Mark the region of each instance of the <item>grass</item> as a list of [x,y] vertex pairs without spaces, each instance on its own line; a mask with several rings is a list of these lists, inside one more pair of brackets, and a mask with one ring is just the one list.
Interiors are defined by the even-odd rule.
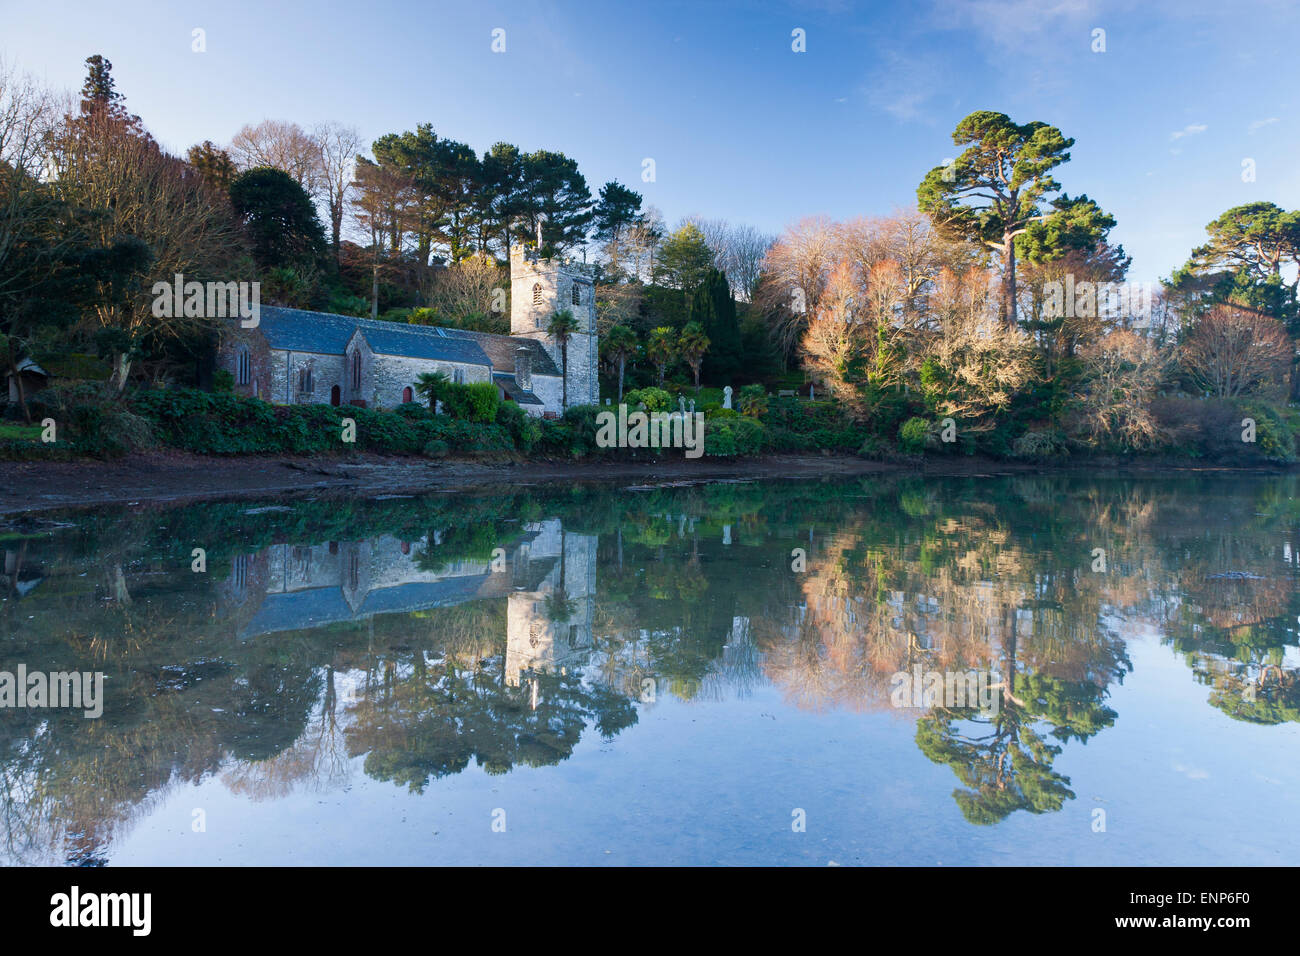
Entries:
[[0,423],[0,440],[9,439],[9,440],[20,439],[39,441],[41,436],[42,426],[6,423]]

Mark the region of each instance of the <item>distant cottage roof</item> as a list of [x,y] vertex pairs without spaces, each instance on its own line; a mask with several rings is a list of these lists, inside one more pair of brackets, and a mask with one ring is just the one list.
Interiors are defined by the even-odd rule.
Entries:
[[290,308],[265,306],[260,309],[259,328],[271,349],[341,356],[355,332],[360,331],[373,351],[381,354],[491,366],[494,371],[514,373],[517,348],[524,347],[532,355],[532,374],[559,376],[560,371],[542,345],[535,340],[430,326],[412,325]]

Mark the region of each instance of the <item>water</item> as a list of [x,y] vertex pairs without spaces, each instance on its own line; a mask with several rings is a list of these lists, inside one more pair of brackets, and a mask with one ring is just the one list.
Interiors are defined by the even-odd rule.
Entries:
[[[305,503],[264,501],[26,516],[0,526],[0,671],[101,671],[106,678],[101,718],[70,709],[0,709],[1,859],[8,864],[1300,864],[1300,514],[1291,477],[1127,479],[877,479],[548,489]],[[900,699],[898,673],[970,676],[995,702]]]

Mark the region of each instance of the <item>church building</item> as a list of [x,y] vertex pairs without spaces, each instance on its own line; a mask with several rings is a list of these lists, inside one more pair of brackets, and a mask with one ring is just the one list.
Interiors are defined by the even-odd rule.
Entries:
[[[235,321],[223,327],[216,365],[233,375],[235,393],[279,404],[321,403],[388,409],[419,398],[414,390],[421,373],[441,372],[454,383],[493,382],[504,401],[515,401],[530,415],[559,416],[566,407],[598,402],[598,347],[594,282],[586,266],[563,258],[542,258],[521,246],[510,248],[511,298],[511,334],[501,335],[383,321],[279,307],[262,306],[258,326],[244,329]],[[555,312],[568,309],[578,324],[563,350],[546,331]],[[567,390],[562,369],[567,356]]]

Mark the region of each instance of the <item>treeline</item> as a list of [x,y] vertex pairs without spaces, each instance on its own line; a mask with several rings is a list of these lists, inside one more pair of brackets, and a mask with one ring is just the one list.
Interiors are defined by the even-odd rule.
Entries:
[[1109,236],[1116,220],[1085,194],[1070,196],[1052,176],[1069,158],[1073,141],[1046,123],[1016,124],[1002,113],[974,112],[952,134],[962,154],[925,175],[917,190],[918,211],[845,222],[809,218],[788,229],[767,256],[758,298],[783,351],[823,383],[851,417],[908,451],[974,448],[995,455],[1050,457],[1076,452],[1160,452],[1232,458],[1232,451],[1294,461],[1300,418],[1288,404],[1300,397],[1296,271],[1300,261],[1300,215],[1261,201],[1233,208],[1208,225],[1209,239],[1173,277],[1156,288],[1127,281],[1130,258]]
[[366,149],[355,129],[333,122],[307,130],[291,122],[267,121],[245,127],[224,147],[205,140],[179,158],[163,150],[117,89],[108,59],[90,56],[80,98],[70,108],[58,94],[10,69],[0,76],[0,233],[0,363],[10,372],[31,361],[60,378],[100,377],[114,393],[134,383],[204,384],[213,342],[211,324],[201,316],[153,316],[153,284],[183,274],[187,281],[259,281],[263,304],[323,310],[401,321],[508,332],[508,253],[512,242],[540,248],[544,255],[589,256],[597,277],[602,333],[618,327],[624,344],[606,366],[612,380],[620,366],[634,385],[692,377],[689,356],[648,351],[653,330],[670,329],[672,343],[693,320],[713,343],[716,368],[706,364],[703,375],[777,374],[762,326],[742,327],[770,237],[718,221],[692,221],[671,232],[639,193],[612,181],[593,193],[575,160],[561,153],[496,143],[481,154],[425,125],[380,137]]
[[[595,276],[604,396],[659,387],[720,406],[725,385],[829,397],[868,451],[956,450],[1045,458],[1074,452],[1216,454],[1230,447],[1271,458],[1294,459],[1300,422],[1290,405],[1300,398],[1299,213],[1260,201],[1232,208],[1207,226],[1207,241],[1158,289],[1128,282],[1129,256],[1110,237],[1116,219],[1085,194],[1066,192],[1054,177],[1074,142],[1046,123],[1017,124],[1000,112],[973,112],[953,132],[961,155],[922,177],[915,210],[848,222],[806,219],[776,238],[742,225],[692,217],[671,229],[639,192],[612,180],[593,193],[575,161],[562,153],[497,143],[481,153],[424,125],[362,144],[356,130],[331,122],[309,130],[278,120],[245,127],[224,147],[205,141],[178,158],[161,149],[115,88],[109,61],[92,55],[79,101],[68,108],[51,92],[11,71],[0,76],[0,365],[14,373],[34,363],[61,380],[102,379],[114,397],[129,384],[208,385],[214,328],[203,316],[154,316],[152,285],[173,280],[259,280],[263,302],[413,323],[508,332],[508,251],[516,243],[587,261]],[[27,415],[22,374],[18,376],[18,415]]]

